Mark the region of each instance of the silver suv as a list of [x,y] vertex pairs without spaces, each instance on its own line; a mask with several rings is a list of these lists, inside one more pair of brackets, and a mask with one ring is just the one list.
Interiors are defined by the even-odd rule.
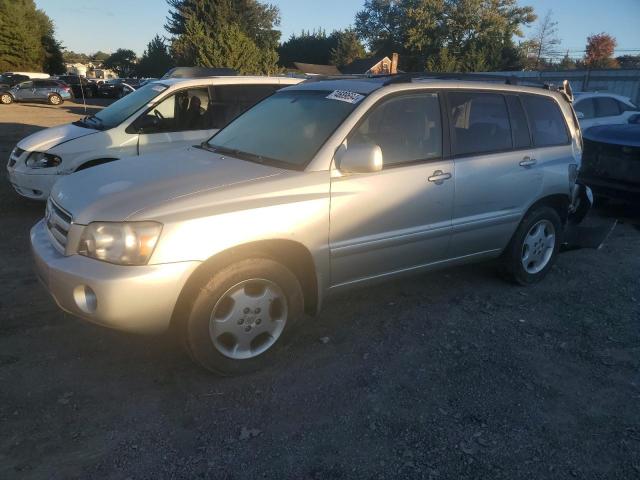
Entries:
[[270,361],[300,318],[318,311],[326,295],[352,286],[453,265],[500,257],[511,278],[522,285],[538,282],[549,272],[558,252],[565,224],[575,207],[578,189],[575,183],[582,152],[581,137],[568,92],[499,83],[397,75],[377,78],[313,81],[286,88],[259,103],[201,145],[100,166],[62,179],[57,183],[48,202],[45,218],[33,227],[30,235],[38,274],[60,307],[75,316],[116,329],[150,333],[176,329],[192,357],[205,368],[225,375],[253,370]]

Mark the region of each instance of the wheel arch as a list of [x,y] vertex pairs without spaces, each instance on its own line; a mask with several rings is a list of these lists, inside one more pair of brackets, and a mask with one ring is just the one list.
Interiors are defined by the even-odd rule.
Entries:
[[296,241],[284,239],[272,239],[253,242],[230,248],[214,255],[202,263],[191,275],[182,289],[172,315],[171,326],[173,328],[180,324],[180,320],[186,315],[196,292],[196,286],[204,282],[214,272],[230,264],[246,258],[255,257],[266,257],[278,261],[291,270],[300,283],[303,292],[305,313],[312,315],[317,311],[319,300],[318,282],[313,258],[307,247]]
[[568,194],[553,194],[541,198],[532,204],[525,213],[524,217],[537,207],[542,206],[547,206],[553,208],[561,218],[563,225],[567,222],[571,200]]

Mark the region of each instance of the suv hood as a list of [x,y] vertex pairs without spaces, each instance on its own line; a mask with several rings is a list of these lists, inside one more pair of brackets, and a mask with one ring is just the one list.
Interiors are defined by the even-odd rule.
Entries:
[[228,157],[193,147],[170,150],[163,153],[123,159],[78,172],[63,178],[56,183],[50,197],[73,216],[74,223],[85,224],[94,221],[123,221],[144,210],[170,200],[282,174],[285,170]]
[[26,151],[39,151],[44,152],[62,143],[81,137],[99,132],[98,130],[90,129],[71,124],[67,124],[45,129],[35,133],[21,140],[17,146]]

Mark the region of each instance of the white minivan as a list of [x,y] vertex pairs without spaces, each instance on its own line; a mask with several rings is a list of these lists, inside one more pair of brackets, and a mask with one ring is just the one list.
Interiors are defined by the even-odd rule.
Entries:
[[46,200],[54,184],[61,176],[126,157],[197,144],[210,137],[242,112],[282,87],[299,83],[302,78],[221,76],[202,78],[172,78],[151,82],[95,114],[72,123],[42,130],[21,140],[11,153],[7,167],[9,181],[19,195],[36,200]]

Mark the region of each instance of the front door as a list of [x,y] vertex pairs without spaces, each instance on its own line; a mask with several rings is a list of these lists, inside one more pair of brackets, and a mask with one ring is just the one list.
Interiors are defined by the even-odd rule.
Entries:
[[14,93],[16,99],[22,101],[27,101],[35,99],[35,90],[33,81],[26,81],[28,82],[23,82],[18,85]]
[[446,258],[449,243],[453,198],[453,161],[443,158],[443,141],[439,95],[432,92],[419,92],[389,98],[376,105],[345,141],[346,148],[356,143],[368,143],[380,146],[383,154],[383,169],[377,173],[343,174],[334,169],[331,182],[330,238],[331,270],[331,284],[336,286],[423,267]]
[[146,115],[155,116],[156,126],[145,129],[139,136],[138,150],[140,155],[169,148],[177,148],[200,143],[213,133],[210,124],[210,105],[207,87],[197,87],[183,90],[169,96],[149,111]]

